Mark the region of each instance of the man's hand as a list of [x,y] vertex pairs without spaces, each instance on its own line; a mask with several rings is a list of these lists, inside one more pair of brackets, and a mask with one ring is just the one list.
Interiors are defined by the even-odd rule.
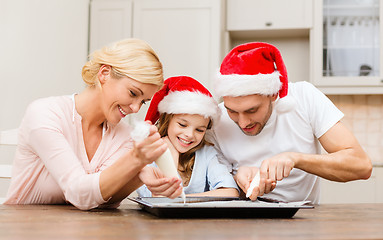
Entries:
[[[246,194],[251,182],[256,174],[259,170],[257,167],[252,167],[244,166],[239,168],[234,178],[239,186],[245,194]],[[254,201],[256,200],[258,196],[262,196],[263,194],[271,192],[275,188],[276,184],[276,182],[269,179],[267,179],[261,174],[259,185],[260,186],[255,186],[249,198]]]
[[146,166],[141,171],[139,174],[140,179],[147,187],[152,193],[153,196],[162,196],[167,197],[173,199],[181,195],[182,192],[181,179],[173,177],[174,178],[166,178],[160,170],[160,169],[154,167]]
[[267,179],[269,179],[274,182],[279,181],[289,176],[291,172],[295,165],[295,163],[293,159],[292,153],[284,152],[286,153],[281,153],[263,161],[260,168],[261,180],[262,178]]

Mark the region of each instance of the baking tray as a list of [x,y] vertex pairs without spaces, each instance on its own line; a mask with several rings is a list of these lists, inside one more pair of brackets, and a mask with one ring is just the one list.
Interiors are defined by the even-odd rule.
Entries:
[[181,198],[172,199],[161,197],[139,197],[135,198],[127,198],[139,204],[142,209],[147,212],[161,218],[292,218],[299,209],[310,209],[315,208],[307,202],[296,202],[292,203],[280,202],[273,200],[262,198],[258,198],[258,201],[242,200],[238,198],[224,197],[187,197],[185,205]]

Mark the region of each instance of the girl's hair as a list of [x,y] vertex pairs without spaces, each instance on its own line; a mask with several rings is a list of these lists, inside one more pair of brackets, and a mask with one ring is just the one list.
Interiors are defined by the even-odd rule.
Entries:
[[[207,141],[204,137],[200,143],[196,146],[188,151],[184,153],[180,153],[179,157],[178,170],[184,178],[185,185],[189,183],[194,165],[195,159],[195,152],[203,147],[203,146],[208,145],[213,145],[213,144]],[[168,129],[170,121],[173,118],[174,114],[172,114],[162,113],[159,118],[157,122],[158,131],[162,138],[168,135]],[[208,124],[207,129],[210,129],[212,126],[212,121],[210,120]]]
[[157,55],[151,47],[144,41],[137,39],[125,39],[120,41],[119,41],[95,51],[90,56],[90,60],[82,67],[82,77],[84,82],[89,86],[93,86],[97,85],[97,73],[102,65],[107,65],[112,67],[112,76],[119,78],[126,76],[142,83],[152,84],[157,85],[160,89],[163,85],[163,70],[162,65]]

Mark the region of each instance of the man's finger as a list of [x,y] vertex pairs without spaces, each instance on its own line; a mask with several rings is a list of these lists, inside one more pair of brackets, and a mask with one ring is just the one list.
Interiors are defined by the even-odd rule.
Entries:
[[259,188],[257,185],[253,190],[253,191],[249,198],[253,201],[256,201],[258,196],[259,196]]

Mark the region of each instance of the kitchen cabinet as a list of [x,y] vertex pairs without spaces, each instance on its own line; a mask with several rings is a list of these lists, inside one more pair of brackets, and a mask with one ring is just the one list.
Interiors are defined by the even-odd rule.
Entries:
[[313,19],[313,0],[290,0],[292,1],[278,0],[263,1],[257,0],[227,0],[226,15],[227,36],[225,53],[227,53],[233,48],[238,45],[249,42],[266,42],[274,45],[281,51],[287,69],[290,82],[305,81],[310,81],[310,69],[309,65],[310,59],[310,32],[312,28]]
[[322,90],[326,94],[383,94],[383,63],[382,59],[383,53],[383,45],[381,16],[383,12],[383,0],[319,0],[314,2],[314,24],[312,32],[310,33],[311,49],[311,63],[312,69],[311,82]]
[[246,30],[285,29],[297,29],[310,28],[312,25],[312,0],[271,0],[267,1],[259,0],[227,0],[227,30],[230,31]]
[[[211,88],[211,80],[218,68],[222,58],[223,46],[222,42],[224,29],[223,19],[224,15],[224,0],[92,0],[91,5],[90,49],[94,50],[110,42],[129,37],[139,38],[149,43],[158,55],[163,65],[165,78],[177,75],[187,75],[195,78],[204,84],[207,88]],[[133,118],[143,119],[148,106],[143,106]]]
[[132,14],[133,0],[92,0],[90,3],[90,24],[89,45],[89,49],[90,53],[112,42],[120,40],[126,38],[132,37]]
[[196,78],[209,88],[210,86],[210,80],[213,74],[217,69],[221,61],[221,36],[223,32],[223,25],[221,20],[223,5],[221,0],[138,0],[134,4],[133,36],[147,41],[154,48],[163,64],[166,77],[177,75],[189,75]]
[[[222,48],[223,22],[221,19],[223,15],[223,2],[219,0],[140,0],[134,2],[133,21],[133,36],[145,40],[151,45],[158,55],[163,64],[165,77],[180,75],[187,75],[195,78],[205,85],[207,88],[212,89],[211,80],[215,75],[217,70],[220,65],[222,54]],[[141,108],[138,118],[142,118],[147,109]]]

